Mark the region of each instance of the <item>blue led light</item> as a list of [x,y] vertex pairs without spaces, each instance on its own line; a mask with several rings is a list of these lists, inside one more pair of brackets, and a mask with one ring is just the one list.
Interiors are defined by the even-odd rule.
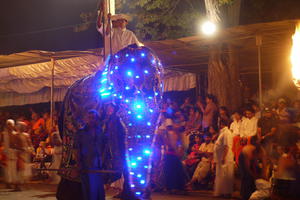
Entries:
[[109,72],[106,71],[102,73],[103,76],[107,74]]
[[134,175],[134,172],[130,172],[130,175]]
[[117,95],[118,94],[114,94],[112,95],[116,97]]
[[106,77],[105,79],[103,79],[102,78],[101,83],[103,83],[107,81]]
[[111,71],[110,74],[113,74],[113,71]]
[[147,125],[150,126],[151,126],[151,122],[147,122]]
[[136,92],[139,94],[142,92],[138,91]]
[[140,174],[138,174],[137,177],[140,178],[143,176]]
[[113,69],[117,70],[118,68],[118,66],[114,66],[116,67]]
[[150,72],[148,70],[144,70],[144,73],[147,74]]
[[130,54],[125,54],[125,57],[128,57],[129,55]]
[[123,98],[121,94],[119,97],[119,99],[122,99]]
[[100,93],[103,93],[105,90],[105,88],[102,88],[100,91]]
[[141,77],[137,75],[135,78],[138,79]]
[[137,160],[142,160],[142,157],[137,157]]
[[137,115],[138,120],[139,119],[142,119],[142,115]]
[[[127,103],[130,101],[127,99],[124,101]],[[129,112],[128,114],[130,114]]]
[[145,184],[145,180],[141,180],[140,182],[141,184]]
[[112,93],[107,92],[106,93],[102,93],[101,96],[103,97],[108,96]]
[[128,90],[131,88],[128,86],[126,86],[125,89]]
[[132,165],[130,166],[134,166],[138,165],[134,162],[130,164]]
[[155,59],[154,59],[151,61],[153,65],[154,63],[155,65]]
[[110,90],[113,88],[111,87],[107,88]]
[[159,93],[155,92],[155,96],[159,95],[157,94]]
[[147,149],[145,151],[144,149],[144,154],[149,155],[151,154],[151,151]]
[[136,186],[133,184],[131,184],[131,188],[134,188]]
[[131,114],[131,111],[128,111],[128,114]]
[[117,55],[115,55],[115,58],[118,59],[120,57]]
[[135,58],[131,58],[131,60],[130,58],[131,62],[135,62]]
[[147,137],[149,140],[150,136],[151,135],[146,135],[146,139]]
[[131,71],[127,71],[127,75],[130,76],[132,76],[132,72]]
[[145,57],[145,53],[141,53],[141,57]]
[[150,112],[153,113],[153,109],[149,109]]
[[115,84],[111,83],[109,84],[112,86]]
[[135,192],[136,195],[141,195],[141,192]]
[[151,96],[149,96],[148,99],[153,99],[153,97]]
[[127,124],[130,126],[132,126],[132,123]]
[[130,151],[131,151],[134,149],[132,148],[127,149]]
[[141,135],[138,135],[135,137],[140,138],[141,138]]
[[148,169],[148,166],[146,165],[143,167],[146,169]]

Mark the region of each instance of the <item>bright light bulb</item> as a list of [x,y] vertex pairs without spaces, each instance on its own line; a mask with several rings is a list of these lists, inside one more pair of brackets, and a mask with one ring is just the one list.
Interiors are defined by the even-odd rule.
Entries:
[[214,23],[210,21],[207,21],[203,23],[201,27],[202,32],[206,35],[212,35],[216,32],[217,28],[216,24],[214,24]]
[[135,58],[131,58],[131,62],[135,62]]

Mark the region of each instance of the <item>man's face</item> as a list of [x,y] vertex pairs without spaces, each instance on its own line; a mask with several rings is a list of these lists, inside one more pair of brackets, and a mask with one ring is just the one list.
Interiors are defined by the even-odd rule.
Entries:
[[87,124],[91,126],[94,126],[95,125],[97,120],[96,121],[96,117],[97,119],[96,114],[92,113],[89,113],[87,117]]
[[236,113],[234,113],[233,118],[238,121],[238,120],[242,119],[241,118],[240,114]]
[[123,19],[120,19],[112,21],[113,28],[119,28],[123,29],[126,28],[127,23],[128,24],[127,20]]
[[205,138],[205,142],[206,144],[210,143],[211,139],[211,137],[210,136],[206,136]]
[[248,111],[245,111],[245,116],[250,119],[254,116],[254,113],[250,111],[246,110]]

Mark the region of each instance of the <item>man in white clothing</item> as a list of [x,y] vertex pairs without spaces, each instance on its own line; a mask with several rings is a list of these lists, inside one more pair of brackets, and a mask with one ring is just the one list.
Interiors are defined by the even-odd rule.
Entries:
[[257,124],[258,120],[255,116],[255,111],[251,108],[247,108],[245,111],[245,117],[242,119],[241,130],[240,136],[244,139],[246,139],[257,134]]
[[111,38],[111,44],[112,56],[120,50],[130,45],[135,44],[139,46],[143,46],[143,44],[139,42],[137,38],[133,32],[127,29],[126,28],[127,25],[130,18],[129,16],[122,14],[118,14],[114,15],[108,14],[107,19],[108,17],[108,22],[112,21],[112,24],[105,27],[105,29],[103,32],[103,25],[101,20],[102,16],[100,15],[98,16],[97,25],[97,30],[103,35],[104,32],[105,36],[105,44],[107,48],[106,47],[105,54],[105,59],[110,53],[110,36]]

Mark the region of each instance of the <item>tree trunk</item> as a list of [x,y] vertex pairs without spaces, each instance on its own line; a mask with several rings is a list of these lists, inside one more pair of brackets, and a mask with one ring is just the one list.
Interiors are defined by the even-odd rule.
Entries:
[[236,49],[234,46],[226,44],[218,44],[216,45],[212,45],[210,49],[209,63],[208,70],[208,93],[215,95],[217,97],[219,106],[225,106],[232,111],[240,107],[241,103],[241,89],[239,79],[238,57]]

